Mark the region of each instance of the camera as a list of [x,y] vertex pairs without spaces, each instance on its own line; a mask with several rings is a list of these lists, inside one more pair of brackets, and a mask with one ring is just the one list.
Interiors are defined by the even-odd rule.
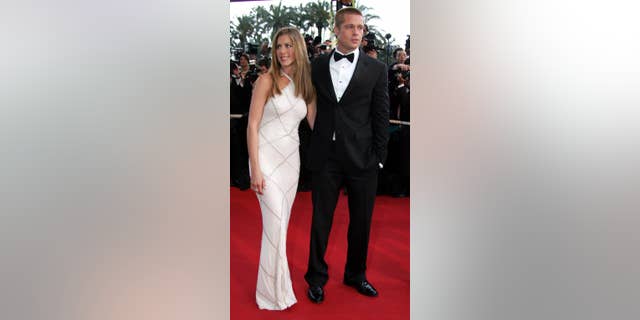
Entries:
[[375,34],[371,32],[368,32],[362,39],[367,41],[366,45],[367,47],[371,47],[377,50]]
[[395,74],[396,79],[402,78],[402,79],[406,80],[410,79],[410,71],[408,70],[406,71],[397,71]]

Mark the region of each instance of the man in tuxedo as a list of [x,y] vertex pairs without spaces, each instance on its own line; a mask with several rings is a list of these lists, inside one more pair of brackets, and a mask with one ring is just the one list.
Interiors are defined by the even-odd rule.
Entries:
[[331,54],[314,59],[312,66],[312,80],[317,92],[317,113],[308,151],[307,165],[312,172],[312,191],[313,213],[310,237],[310,251],[308,267],[305,278],[309,286],[307,294],[311,301],[318,303],[324,300],[324,287],[328,280],[328,266],[324,258],[340,188],[345,185],[348,195],[349,217],[347,259],[342,283],[355,288],[363,295],[375,297],[379,293],[367,279],[365,274],[371,221],[376,193],[378,170],[382,168],[387,152],[389,117],[389,103],[386,65],[364,54],[359,47],[362,39],[364,26],[362,13],[355,8],[347,7],[336,12],[334,31],[337,37],[337,47]]

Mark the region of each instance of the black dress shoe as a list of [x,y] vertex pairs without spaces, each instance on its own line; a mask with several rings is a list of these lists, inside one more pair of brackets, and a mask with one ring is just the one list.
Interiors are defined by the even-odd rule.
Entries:
[[324,292],[322,287],[320,286],[312,286],[308,288],[307,294],[310,300],[315,303],[319,303],[323,301],[324,299]]
[[366,280],[353,282],[351,281],[344,280],[344,284],[348,286],[350,286],[356,289],[360,293],[367,296],[374,297],[378,296],[378,293],[376,289]]

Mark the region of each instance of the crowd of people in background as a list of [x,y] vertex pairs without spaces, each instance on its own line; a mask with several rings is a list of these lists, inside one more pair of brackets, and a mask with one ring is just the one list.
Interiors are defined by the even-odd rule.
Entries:
[[[388,67],[388,86],[390,101],[390,117],[392,121],[389,127],[390,135],[387,164],[379,173],[378,194],[386,194],[398,197],[404,197],[409,196],[409,173],[410,105],[410,43],[408,38],[404,48],[396,48],[392,53],[393,61]],[[269,44],[265,42],[250,52],[236,51],[230,62],[230,112],[232,116],[230,120],[231,139],[230,144],[230,165],[231,185],[244,190],[248,189],[250,185],[247,144],[246,136],[247,120],[253,87],[254,83],[260,74],[266,73],[270,65],[270,49]],[[305,39],[309,59],[313,60],[319,56],[331,54],[334,49],[330,40],[323,41],[319,36],[315,38],[306,34]],[[365,30],[365,35],[362,40],[361,48],[365,54],[377,59],[379,50],[386,50],[377,46],[374,34]],[[312,132],[306,121],[302,121],[299,129],[301,162],[305,163],[306,149]],[[300,170],[299,191],[310,191],[310,172],[302,166]]]

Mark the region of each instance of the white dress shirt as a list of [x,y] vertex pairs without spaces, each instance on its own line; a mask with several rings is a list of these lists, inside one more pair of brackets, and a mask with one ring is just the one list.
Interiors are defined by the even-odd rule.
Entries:
[[346,54],[341,52],[336,49],[336,53],[337,52],[344,55],[354,53],[354,59],[352,63],[348,59],[344,58],[336,62],[333,56],[330,59],[329,65],[331,78],[336,95],[337,101],[340,101],[353,75],[359,56],[359,49],[355,49],[355,50]]
[[[353,62],[351,62],[345,58],[335,61],[332,53],[329,63],[330,73],[334,91],[336,95],[337,101],[340,101],[353,75],[359,56],[359,48],[351,52],[345,54],[341,52],[337,49],[334,51],[344,55],[354,53],[354,58]],[[335,133],[334,131],[332,139],[335,140]]]

